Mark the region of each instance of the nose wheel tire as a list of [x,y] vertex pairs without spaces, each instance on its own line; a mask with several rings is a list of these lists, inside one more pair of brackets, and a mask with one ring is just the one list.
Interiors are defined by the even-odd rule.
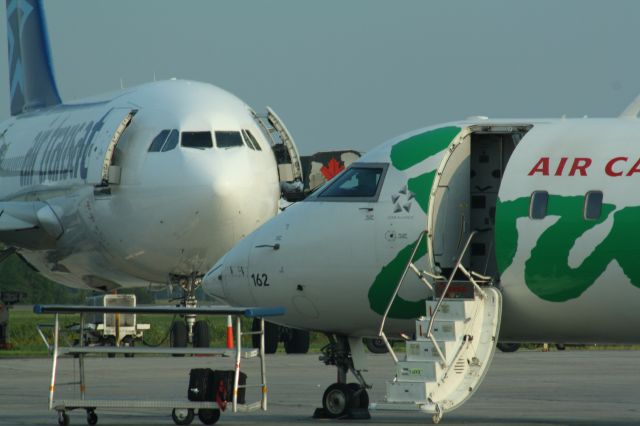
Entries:
[[[187,346],[188,340],[188,334],[187,327],[184,321],[177,320],[172,323],[170,334],[170,347],[183,348]],[[183,354],[173,354],[173,356],[179,357],[183,357]]]
[[193,329],[193,346],[200,348],[208,348],[210,345],[210,336],[208,322],[201,320],[195,322]]
[[172,411],[172,418],[175,424],[181,426],[189,425],[193,420],[195,416],[193,409],[180,409],[174,408]]
[[322,400],[323,408],[328,418],[338,418],[347,415],[352,405],[353,392],[350,386],[344,383],[334,383],[328,387],[324,393]]

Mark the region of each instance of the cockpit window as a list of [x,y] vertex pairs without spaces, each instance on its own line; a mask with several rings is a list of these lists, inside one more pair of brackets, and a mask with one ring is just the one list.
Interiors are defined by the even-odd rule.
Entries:
[[216,140],[216,144],[218,148],[228,148],[235,147],[243,145],[243,141],[240,132],[236,131],[215,131]]
[[207,131],[191,132],[186,131],[182,132],[181,139],[181,144],[183,147],[204,149],[205,148],[212,148],[213,144],[211,132]]
[[387,164],[359,164],[350,167],[330,181],[325,188],[321,190],[315,198],[319,201],[377,201],[387,169]]
[[169,151],[173,149],[177,146],[179,139],[179,134],[177,130],[173,129],[170,133],[162,147],[161,151],[164,152]]
[[255,150],[261,151],[261,147],[260,146],[255,138],[249,130],[242,130],[246,142],[249,147]]
[[250,149],[255,150],[255,148],[253,145],[253,144],[249,138],[246,133],[246,130],[242,130],[241,132],[245,143]]
[[153,140],[150,146],[149,147],[148,152],[160,152],[160,151],[166,140],[170,132],[170,130],[162,130]]

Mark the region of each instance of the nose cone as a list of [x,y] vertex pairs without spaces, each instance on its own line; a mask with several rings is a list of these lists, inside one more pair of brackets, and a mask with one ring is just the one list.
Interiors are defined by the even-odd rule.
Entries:
[[255,234],[251,234],[243,239],[220,259],[206,275],[203,281],[203,288],[206,293],[227,304],[238,306],[257,306],[250,287],[249,261],[253,244],[255,238]]
[[[158,220],[166,230],[164,235],[157,237],[159,246],[164,241],[172,241],[171,247],[175,250],[166,261],[158,264],[174,264],[172,273],[188,275],[193,272],[204,272],[240,240],[277,213],[279,196],[277,168],[248,157],[254,153],[245,147],[228,150],[181,150],[182,159],[179,179],[173,174],[172,192],[173,202],[157,206]],[[169,215],[173,220],[166,220]],[[214,295],[221,293],[215,290]]]
[[223,281],[222,272],[224,267],[224,263],[225,255],[208,271],[203,280],[203,287],[206,293],[215,298],[223,302],[226,302]]

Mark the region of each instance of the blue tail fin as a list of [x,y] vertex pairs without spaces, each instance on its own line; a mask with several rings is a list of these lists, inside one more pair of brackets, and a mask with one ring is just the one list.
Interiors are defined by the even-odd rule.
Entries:
[[11,114],[16,115],[32,110],[60,104],[61,102],[54,78],[43,11],[42,0],[6,0],[10,86],[11,106]]

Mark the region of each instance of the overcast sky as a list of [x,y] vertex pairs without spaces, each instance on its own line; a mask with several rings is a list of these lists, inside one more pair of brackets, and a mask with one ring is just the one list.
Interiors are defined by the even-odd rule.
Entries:
[[[56,75],[62,99],[71,100],[120,88],[121,79],[127,87],[153,80],[175,77],[209,82],[234,93],[259,112],[268,104],[282,117],[303,154],[342,148],[367,150],[398,134],[420,127],[475,115],[502,117],[617,116],[640,91],[640,1],[421,1],[324,0],[320,1],[280,0],[245,1],[87,0],[45,0],[45,8]],[[5,41],[0,44],[0,119],[8,117],[8,77]],[[5,11],[3,7],[0,34],[5,35]]]

